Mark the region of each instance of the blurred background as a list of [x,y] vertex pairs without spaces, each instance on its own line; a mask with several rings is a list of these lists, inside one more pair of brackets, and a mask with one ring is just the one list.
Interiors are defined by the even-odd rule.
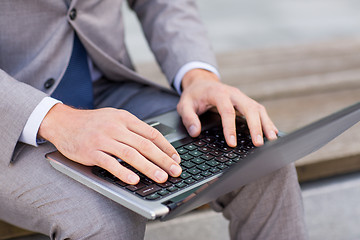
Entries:
[[[304,0],[300,1],[288,0],[275,0],[271,1],[261,0],[223,0],[219,1],[197,0],[197,2],[203,21],[207,28],[216,53],[227,52],[240,49],[262,48],[267,47],[311,43],[315,41],[322,41],[359,36],[360,26],[360,17],[359,13],[360,5],[360,1],[354,0]],[[154,60],[149,50],[141,32],[139,25],[134,14],[125,7],[125,23],[127,27],[127,35],[126,39],[131,54],[135,63],[141,63]]]

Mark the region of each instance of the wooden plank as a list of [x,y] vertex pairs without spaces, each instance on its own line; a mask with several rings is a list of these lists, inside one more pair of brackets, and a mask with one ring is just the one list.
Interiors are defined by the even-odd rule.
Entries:
[[[237,87],[254,99],[258,100],[308,94],[317,92],[356,88],[360,86],[360,39],[346,40],[325,43],[265,49],[257,50],[235,51],[218,55],[219,67],[224,82]],[[164,85],[168,85],[165,79],[161,73],[158,66],[153,63],[149,63],[138,66],[140,73]]]
[[0,221],[0,240],[13,238],[17,237],[26,236],[34,234],[34,233],[14,226],[4,222]]

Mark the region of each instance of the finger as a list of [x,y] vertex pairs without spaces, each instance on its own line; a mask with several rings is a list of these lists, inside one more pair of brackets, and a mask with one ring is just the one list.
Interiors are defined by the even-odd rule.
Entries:
[[278,130],[272,121],[267,113],[266,109],[262,109],[264,110],[260,111],[260,115],[262,124],[262,128],[264,133],[268,140],[273,140],[277,139]]
[[198,137],[201,131],[201,123],[199,118],[196,112],[194,105],[187,101],[181,101],[178,106],[177,109],[182,119],[184,125],[188,132],[191,137]]
[[246,111],[245,112],[245,116],[250,132],[251,138],[252,136],[252,141],[255,146],[259,146],[263,145],[264,141],[263,140],[263,136],[261,120],[259,112],[258,113],[257,108],[253,107],[254,108],[248,107],[250,108]]
[[216,106],[221,117],[223,129],[224,129],[224,135],[227,143],[230,147],[234,147],[237,145],[236,134],[236,113],[233,105],[229,98],[225,97],[218,97],[216,101]]
[[139,135],[151,141],[152,142],[160,149],[175,161],[175,162],[180,163],[181,159],[175,148],[171,145],[161,133],[156,129],[150,126],[146,123],[136,118],[135,116],[131,115],[129,121],[127,121],[127,125],[126,126],[128,129],[134,133]]
[[174,177],[178,177],[181,173],[182,170],[178,163],[176,162],[161,150],[151,141],[145,138],[130,131],[125,132],[127,133],[120,133],[121,136],[127,135],[125,138],[117,139],[117,141],[135,149],[142,155],[147,159],[154,163],[158,166],[163,169],[169,174]]
[[129,184],[136,184],[138,183],[140,179],[138,175],[133,172],[120,164],[114,157],[112,157],[106,153],[99,151],[98,151],[95,157],[96,158],[98,163],[97,165],[102,168],[108,171],[118,178],[122,181]]
[[112,141],[105,146],[102,146],[105,152],[115,156],[127,163],[148,177],[159,183],[163,183],[167,180],[168,174],[162,169],[151,162],[143,156],[135,149],[129,146],[122,143],[116,141]]

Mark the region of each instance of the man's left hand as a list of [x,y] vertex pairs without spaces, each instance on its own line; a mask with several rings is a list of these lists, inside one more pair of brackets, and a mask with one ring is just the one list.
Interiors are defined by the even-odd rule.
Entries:
[[237,143],[236,136],[236,128],[235,120],[237,111],[245,117],[247,121],[254,146],[261,146],[263,143],[263,132],[269,140],[273,140],[277,138],[278,129],[274,125],[263,106],[247,96],[238,89],[220,82],[218,78],[214,73],[200,69],[194,69],[186,73],[182,82],[183,91],[177,109],[182,118],[183,123],[192,137],[198,136],[201,131],[201,124],[198,116],[205,112],[212,107],[216,107],[221,117],[226,141],[229,146],[235,147]]

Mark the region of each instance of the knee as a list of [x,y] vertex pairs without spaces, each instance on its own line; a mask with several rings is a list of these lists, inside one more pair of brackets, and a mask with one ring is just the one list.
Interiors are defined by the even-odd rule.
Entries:
[[105,239],[109,240],[114,239],[144,239],[146,219],[139,215],[109,200],[114,206],[107,208],[100,208],[86,204],[84,209],[79,209],[74,211],[68,212],[67,216],[55,222],[51,228],[50,235],[52,239]]

